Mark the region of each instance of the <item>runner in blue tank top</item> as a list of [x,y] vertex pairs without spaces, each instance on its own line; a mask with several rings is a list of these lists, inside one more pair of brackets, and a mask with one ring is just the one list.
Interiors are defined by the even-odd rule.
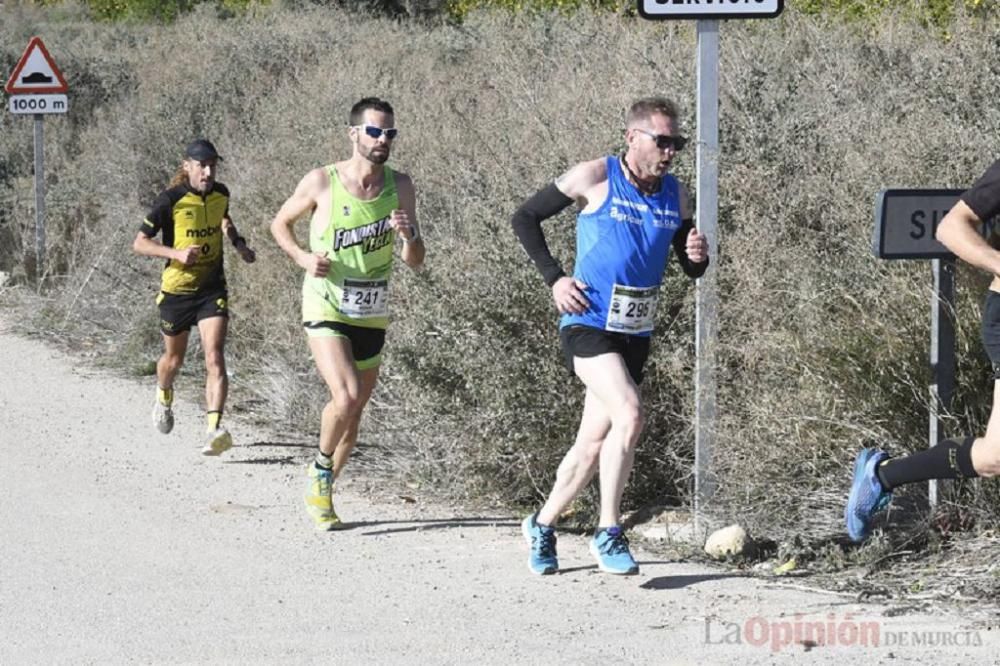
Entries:
[[[586,386],[584,410],[576,440],[558,468],[555,484],[543,508],[525,519],[521,528],[530,546],[529,569],[540,575],[558,571],[554,527],[560,514],[599,470],[601,515],[590,549],[602,571],[619,574],[639,573],[620,524],[620,503],[631,468],[643,418],[638,389],[654,326],[658,292],[671,248],[686,274],[697,279],[708,267],[707,240],[694,228],[687,193],[677,180],[667,173],[672,160],[687,141],[679,135],[676,106],[667,99],[655,97],[637,100],[626,113],[625,154],[579,163],[521,205],[511,221],[519,239],[542,274],[561,314],[560,337],[567,364]],[[573,276],[568,278],[548,249],[540,223],[576,202],[581,209],[577,219],[577,258]]]
[[561,317],[560,328],[582,325],[610,331],[648,336],[653,327],[657,291],[663,277],[672,237],[681,228],[680,199],[681,186],[671,175],[663,175],[659,191],[647,194],[632,184],[620,158],[612,155],[604,159],[606,195],[594,210],[583,209],[577,218],[577,258],[574,273],[575,280],[587,286],[581,289],[590,306],[579,314],[569,310]]

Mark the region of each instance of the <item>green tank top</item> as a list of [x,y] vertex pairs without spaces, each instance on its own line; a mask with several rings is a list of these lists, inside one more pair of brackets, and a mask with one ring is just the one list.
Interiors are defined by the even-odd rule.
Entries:
[[323,279],[306,275],[303,284],[303,321],[336,321],[363,327],[385,329],[388,323],[388,282],[392,266],[395,231],[389,224],[390,213],[399,206],[394,174],[390,167],[384,167],[384,182],[381,193],[372,200],[358,199],[347,191],[341,182],[334,165],[327,165],[326,170],[329,178],[331,195],[331,212],[328,220],[313,220],[310,226],[309,246],[312,252],[326,252],[331,264],[329,273]]

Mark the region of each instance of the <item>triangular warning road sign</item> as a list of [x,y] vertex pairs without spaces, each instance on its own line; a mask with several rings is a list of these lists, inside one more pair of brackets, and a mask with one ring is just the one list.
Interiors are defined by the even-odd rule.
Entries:
[[44,45],[40,37],[31,38],[25,51],[7,82],[5,86],[6,93],[14,94],[51,93],[66,93],[68,89],[66,82]]

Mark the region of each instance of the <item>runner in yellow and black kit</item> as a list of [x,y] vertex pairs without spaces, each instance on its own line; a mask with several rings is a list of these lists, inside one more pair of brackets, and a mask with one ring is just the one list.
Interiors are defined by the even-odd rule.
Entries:
[[[353,145],[352,158],[308,172],[274,218],[270,228],[278,244],[306,273],[303,285],[303,320],[311,352],[332,396],[322,412],[319,451],[308,469],[309,483],[305,497],[307,509],[319,530],[335,529],[341,525],[332,505],[333,484],[356,444],[360,417],[376,383],[390,307],[388,285],[396,236],[402,239],[401,259],[413,269],[423,264],[425,249],[416,223],[414,187],[409,176],[385,166],[396,131],[392,106],[377,98],[363,98],[351,108],[348,133]],[[308,252],[299,246],[292,231],[295,221],[311,211]]]
[[[167,190],[158,195],[132,246],[137,253],[167,259],[157,300],[165,349],[157,364],[158,387],[152,419],[161,433],[169,433],[173,427],[173,381],[183,362],[192,325],[197,325],[205,354],[206,369],[207,441],[202,450],[204,455],[218,455],[232,446],[231,435],[220,425],[228,388],[224,349],[228,320],[228,298],[223,265],[223,235],[230,240],[243,260],[251,264],[256,256],[238,233],[228,214],[229,192],[224,185],[215,182],[218,161],[222,159],[209,141],[200,139],[188,144],[182,164]],[[162,243],[153,238],[161,233]]]

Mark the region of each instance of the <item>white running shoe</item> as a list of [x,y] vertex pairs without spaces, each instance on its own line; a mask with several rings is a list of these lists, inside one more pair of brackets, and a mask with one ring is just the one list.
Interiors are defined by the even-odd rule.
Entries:
[[220,427],[208,434],[207,441],[201,452],[205,456],[218,456],[229,449],[233,446],[232,437],[224,427]]
[[158,397],[154,401],[154,406],[152,414],[153,421],[159,432],[165,434],[170,433],[174,425],[174,419],[171,406],[162,404]]

